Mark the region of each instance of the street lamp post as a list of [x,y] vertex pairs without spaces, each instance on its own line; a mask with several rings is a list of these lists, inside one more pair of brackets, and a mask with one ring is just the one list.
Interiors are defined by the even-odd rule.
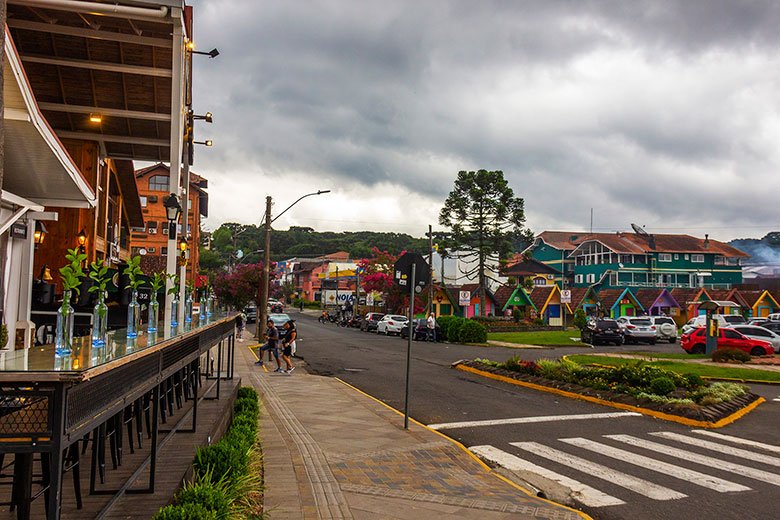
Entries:
[[261,338],[261,328],[265,325],[267,317],[267,308],[270,278],[270,250],[271,224],[296,204],[306,197],[328,193],[331,190],[317,190],[319,191],[307,194],[300,197],[281,212],[275,218],[271,218],[272,199],[271,195],[266,197],[265,227],[265,239],[264,256],[263,275],[261,283],[261,300],[258,305],[258,316],[256,337]]

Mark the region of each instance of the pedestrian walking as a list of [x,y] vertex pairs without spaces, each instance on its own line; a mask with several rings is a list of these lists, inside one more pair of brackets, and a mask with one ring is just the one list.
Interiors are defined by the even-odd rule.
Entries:
[[267,329],[265,335],[266,339],[266,343],[260,347],[260,354],[259,359],[256,364],[262,366],[263,362],[262,358],[265,351],[269,351],[269,355],[273,355],[277,366],[275,372],[283,372],[281,365],[279,354],[279,332],[273,321],[269,319],[267,323]]
[[236,325],[238,330],[237,333],[238,341],[243,343],[243,332],[245,328],[246,322],[246,315],[242,312],[237,315]]
[[431,341],[436,342],[436,322],[434,313],[430,312],[427,319],[426,323],[428,335],[428,340]]
[[303,300],[300,300],[299,305],[300,312],[303,312],[304,310],[304,304]]
[[295,368],[292,363],[291,358],[295,351],[296,347],[295,343],[297,338],[297,331],[293,320],[289,320],[284,326],[286,333],[283,342],[283,348],[282,355],[284,362],[285,360],[286,368],[285,373],[290,374]]

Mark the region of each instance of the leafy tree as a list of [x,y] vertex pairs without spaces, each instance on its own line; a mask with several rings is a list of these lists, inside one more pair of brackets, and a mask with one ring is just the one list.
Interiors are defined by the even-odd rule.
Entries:
[[451,229],[447,244],[449,250],[461,252],[460,257],[467,264],[474,265],[463,273],[470,277],[478,277],[480,301],[480,314],[485,316],[485,287],[488,279],[494,279],[490,274],[498,274],[497,269],[500,260],[506,258],[511,251],[513,242],[518,241],[521,237],[530,235],[530,231],[524,229],[525,220],[523,199],[515,196],[502,171],[459,171],[454,187],[448,196],[439,216],[439,223]]
[[214,278],[213,286],[214,292],[219,300],[236,309],[243,309],[252,301],[257,302],[260,298],[260,288],[263,275],[263,263],[255,264],[240,264],[231,272],[220,272]]

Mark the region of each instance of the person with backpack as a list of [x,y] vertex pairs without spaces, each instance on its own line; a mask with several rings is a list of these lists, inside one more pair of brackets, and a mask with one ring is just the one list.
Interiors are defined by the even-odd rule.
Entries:
[[274,356],[277,366],[275,372],[283,372],[281,365],[279,354],[279,332],[273,321],[269,319],[267,322],[267,329],[265,335],[267,342],[259,348],[260,352],[259,359],[256,363],[257,365],[262,366],[263,362],[262,358],[265,351],[267,351]]

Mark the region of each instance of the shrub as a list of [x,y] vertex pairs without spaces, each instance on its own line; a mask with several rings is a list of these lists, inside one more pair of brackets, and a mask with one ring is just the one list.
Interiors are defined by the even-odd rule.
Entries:
[[519,323],[520,322],[522,318],[522,314],[520,310],[516,308],[512,311],[512,316],[515,323]]
[[513,371],[533,375],[537,375],[540,369],[539,365],[533,361],[525,361],[515,355],[504,363],[503,368]]
[[581,330],[587,326],[587,317],[583,309],[579,308],[575,312],[573,322],[574,326]]
[[454,320],[461,319],[456,316],[448,316],[447,315],[436,318],[436,321],[439,326],[441,330],[441,335],[443,340],[449,340],[448,332],[450,327]]
[[211,482],[210,475],[202,481],[186,485],[176,496],[176,502],[182,505],[187,504],[196,504],[201,506],[207,510],[214,513],[216,518],[221,519],[228,519],[231,502],[227,490],[227,486],[224,479],[216,483]]
[[179,505],[170,505],[163,508],[153,517],[153,520],[217,520],[217,515],[212,511],[205,509],[201,504],[193,503],[186,503]]
[[246,413],[256,416],[259,412],[259,405],[257,400],[247,397],[239,397],[234,404],[234,411],[239,415]]
[[684,376],[685,380],[685,385],[688,389],[695,390],[705,385],[705,383],[701,376],[697,374],[688,374]]
[[448,341],[453,342],[460,342],[460,331],[464,325],[466,321],[464,318],[457,317],[449,324],[447,333]]
[[713,352],[712,357],[712,362],[724,362],[735,361],[743,363],[751,361],[751,356],[747,353],[741,350],[735,349],[718,349]]
[[744,385],[724,382],[716,382],[697,390],[692,396],[695,401],[702,405],[711,405],[730,401],[736,397],[744,396],[748,390]]
[[541,359],[537,361],[539,368],[539,375],[548,379],[554,380],[559,378],[560,372],[560,363],[552,360],[545,359]]
[[248,467],[248,450],[235,442],[235,436],[231,440],[230,432],[222,440],[210,446],[199,448],[196,453],[194,464],[194,468],[196,473],[199,477],[203,477],[211,472],[212,480],[215,482],[223,478],[228,479],[232,478],[234,474],[240,474],[246,472]]
[[672,379],[668,377],[662,376],[653,379],[650,381],[649,388],[652,394],[661,396],[665,396],[671,393],[676,390],[676,386]]
[[464,320],[465,322],[460,329],[458,339],[462,343],[483,343],[487,342],[487,330],[485,326],[473,320]]
[[532,323],[537,326],[542,326],[546,325],[546,323],[544,319],[540,318],[537,318],[533,320]]
[[259,401],[259,397],[257,392],[254,388],[250,387],[241,387],[237,392],[237,399],[242,399],[247,398],[251,399],[255,401]]

